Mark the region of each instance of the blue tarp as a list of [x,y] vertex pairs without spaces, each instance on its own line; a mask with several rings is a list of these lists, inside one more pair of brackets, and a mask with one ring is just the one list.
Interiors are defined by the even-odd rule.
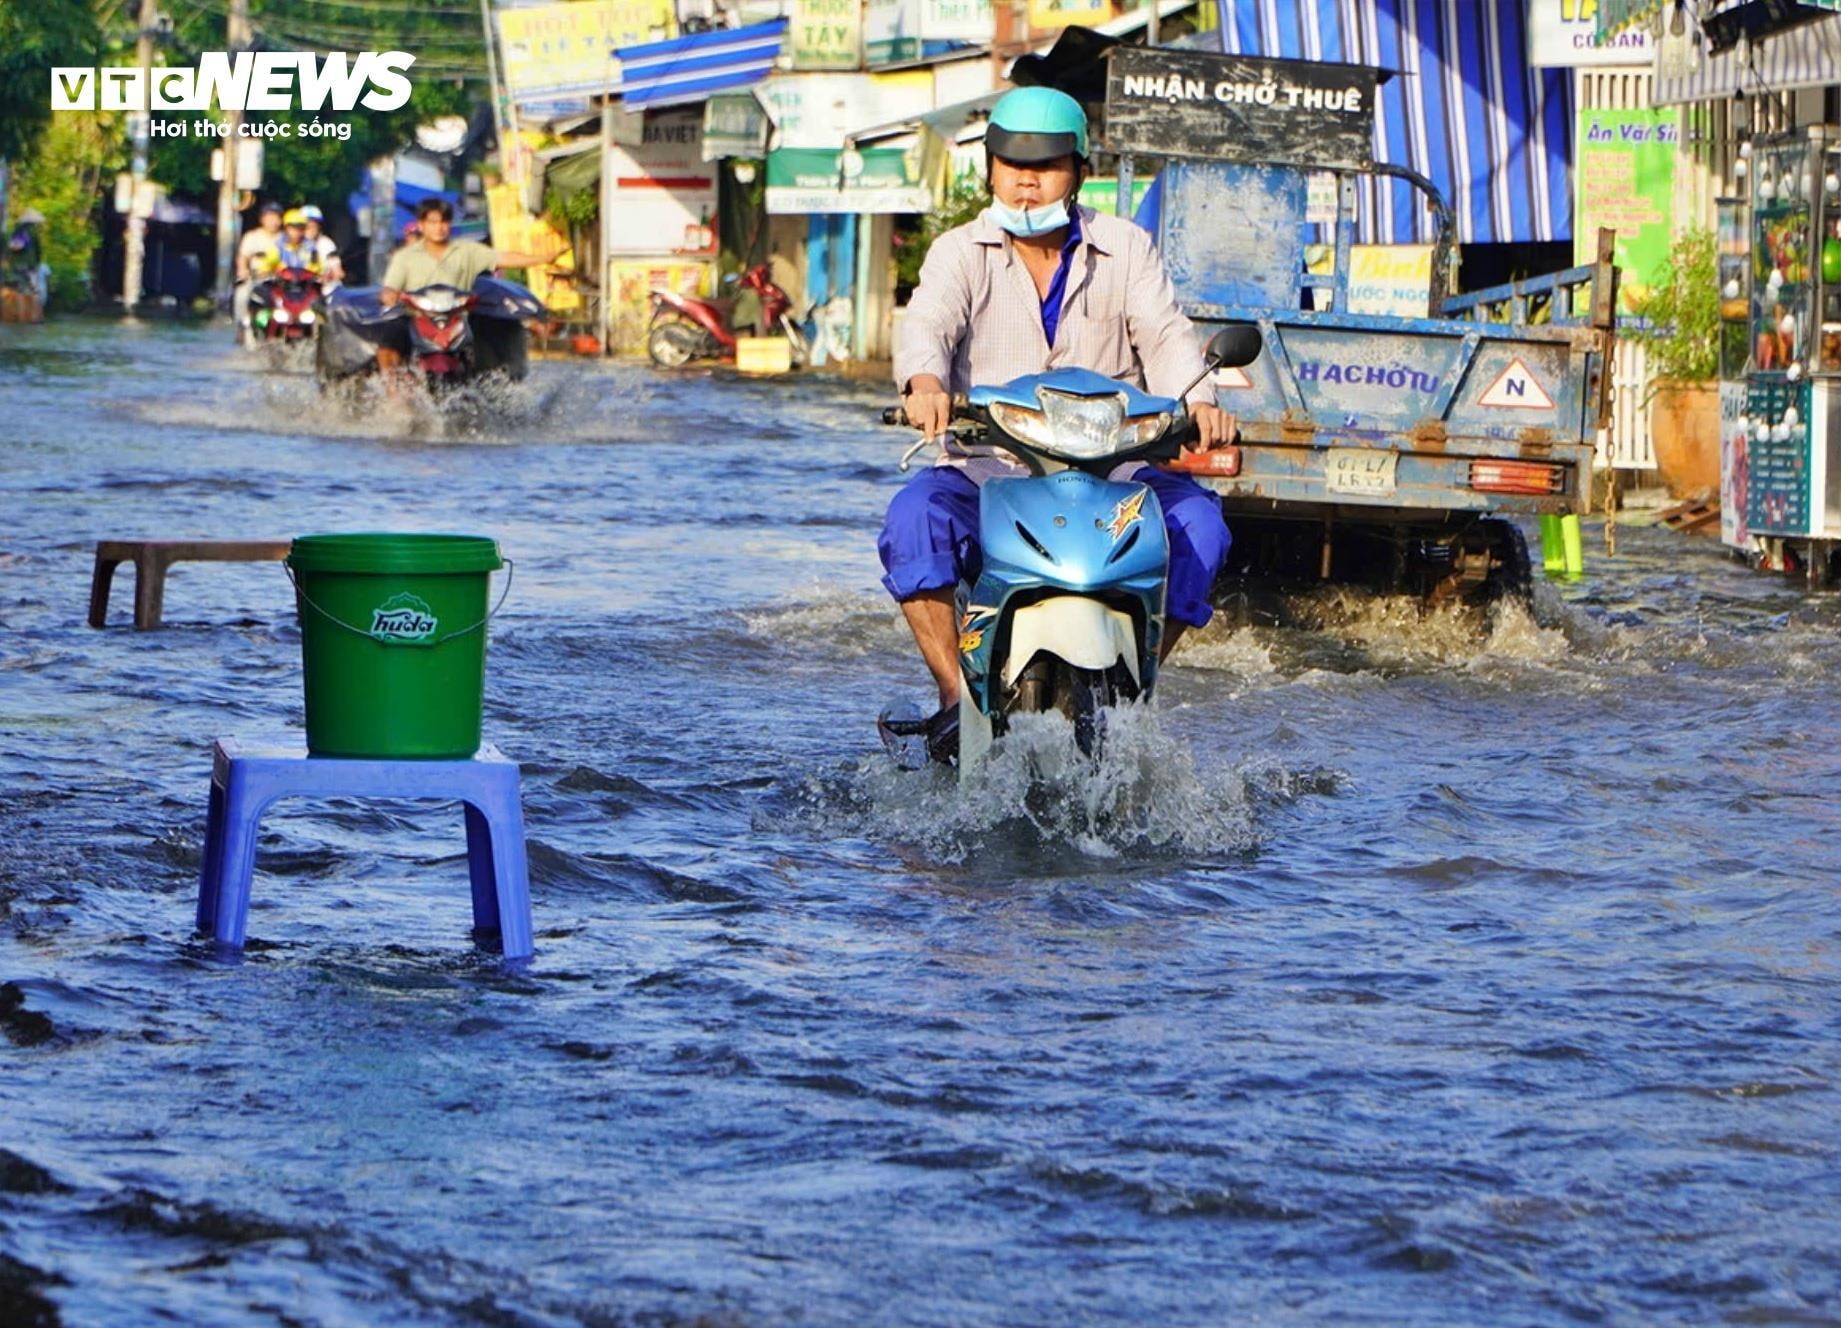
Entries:
[[[1402,72],[1380,88],[1375,135],[1376,160],[1410,167],[1433,180],[1451,205],[1461,242],[1560,241],[1572,237],[1572,71],[1530,66],[1525,0],[1342,0],[1338,3],[1272,4],[1263,0],[1219,0],[1223,47],[1227,53],[1365,64]],[[1369,178],[1361,182],[1357,231],[1364,242],[1397,243],[1431,242],[1435,227],[1419,192],[1407,183]]]

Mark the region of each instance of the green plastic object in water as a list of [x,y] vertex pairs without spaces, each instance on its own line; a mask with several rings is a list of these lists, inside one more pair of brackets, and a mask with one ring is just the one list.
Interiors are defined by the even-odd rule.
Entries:
[[302,638],[307,746],[315,757],[463,759],[480,748],[490,573],[504,566],[496,542],[486,537],[451,534],[352,533],[307,535],[293,540],[287,564],[295,583]]
[[1821,266],[1822,278],[1825,284],[1841,283],[1841,239],[1831,236],[1824,241],[1821,258]]

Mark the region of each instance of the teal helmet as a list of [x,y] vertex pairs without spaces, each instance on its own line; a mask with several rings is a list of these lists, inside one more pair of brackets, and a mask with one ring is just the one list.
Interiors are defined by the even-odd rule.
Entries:
[[1088,127],[1085,113],[1079,103],[1066,93],[1047,87],[1019,87],[1003,95],[992,109],[984,138],[988,155],[1021,165],[1039,165],[1067,155],[1084,160],[1088,154]]

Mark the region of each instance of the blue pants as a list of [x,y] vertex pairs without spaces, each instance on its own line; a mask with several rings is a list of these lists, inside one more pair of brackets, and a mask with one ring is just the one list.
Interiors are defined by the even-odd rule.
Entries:
[[[882,583],[897,600],[906,600],[922,592],[951,587],[976,576],[979,560],[978,487],[956,467],[938,466],[922,471],[893,497],[877,547],[886,572]],[[1166,614],[1171,619],[1195,627],[1206,625],[1213,613],[1208,593],[1228,554],[1231,539],[1216,496],[1188,476],[1147,467],[1134,476],[1158,494],[1170,545]]]

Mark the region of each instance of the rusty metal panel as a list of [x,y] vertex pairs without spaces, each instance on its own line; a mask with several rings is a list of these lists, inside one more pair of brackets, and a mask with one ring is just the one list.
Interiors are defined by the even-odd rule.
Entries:
[[1104,146],[1111,151],[1258,165],[1282,163],[1318,169],[1365,170],[1372,165],[1376,91],[1386,72],[1372,67],[1120,46],[1109,54]]
[[1167,271],[1182,301],[1295,309],[1299,307],[1303,269],[1308,178],[1292,168],[1170,163],[1163,173],[1164,198],[1159,213],[1158,245]]
[[[1405,443],[1409,438],[1478,439],[1590,444],[1595,431],[1595,402],[1588,401],[1590,356],[1551,330],[1416,320],[1410,328],[1343,326],[1322,321],[1327,316],[1248,309],[1238,315],[1258,321],[1266,340],[1266,351],[1247,369],[1217,374],[1217,399],[1243,421],[1279,426],[1304,416],[1317,434],[1345,430],[1364,431]],[[1234,311],[1212,310],[1198,322],[1204,337],[1218,319],[1234,317]]]

